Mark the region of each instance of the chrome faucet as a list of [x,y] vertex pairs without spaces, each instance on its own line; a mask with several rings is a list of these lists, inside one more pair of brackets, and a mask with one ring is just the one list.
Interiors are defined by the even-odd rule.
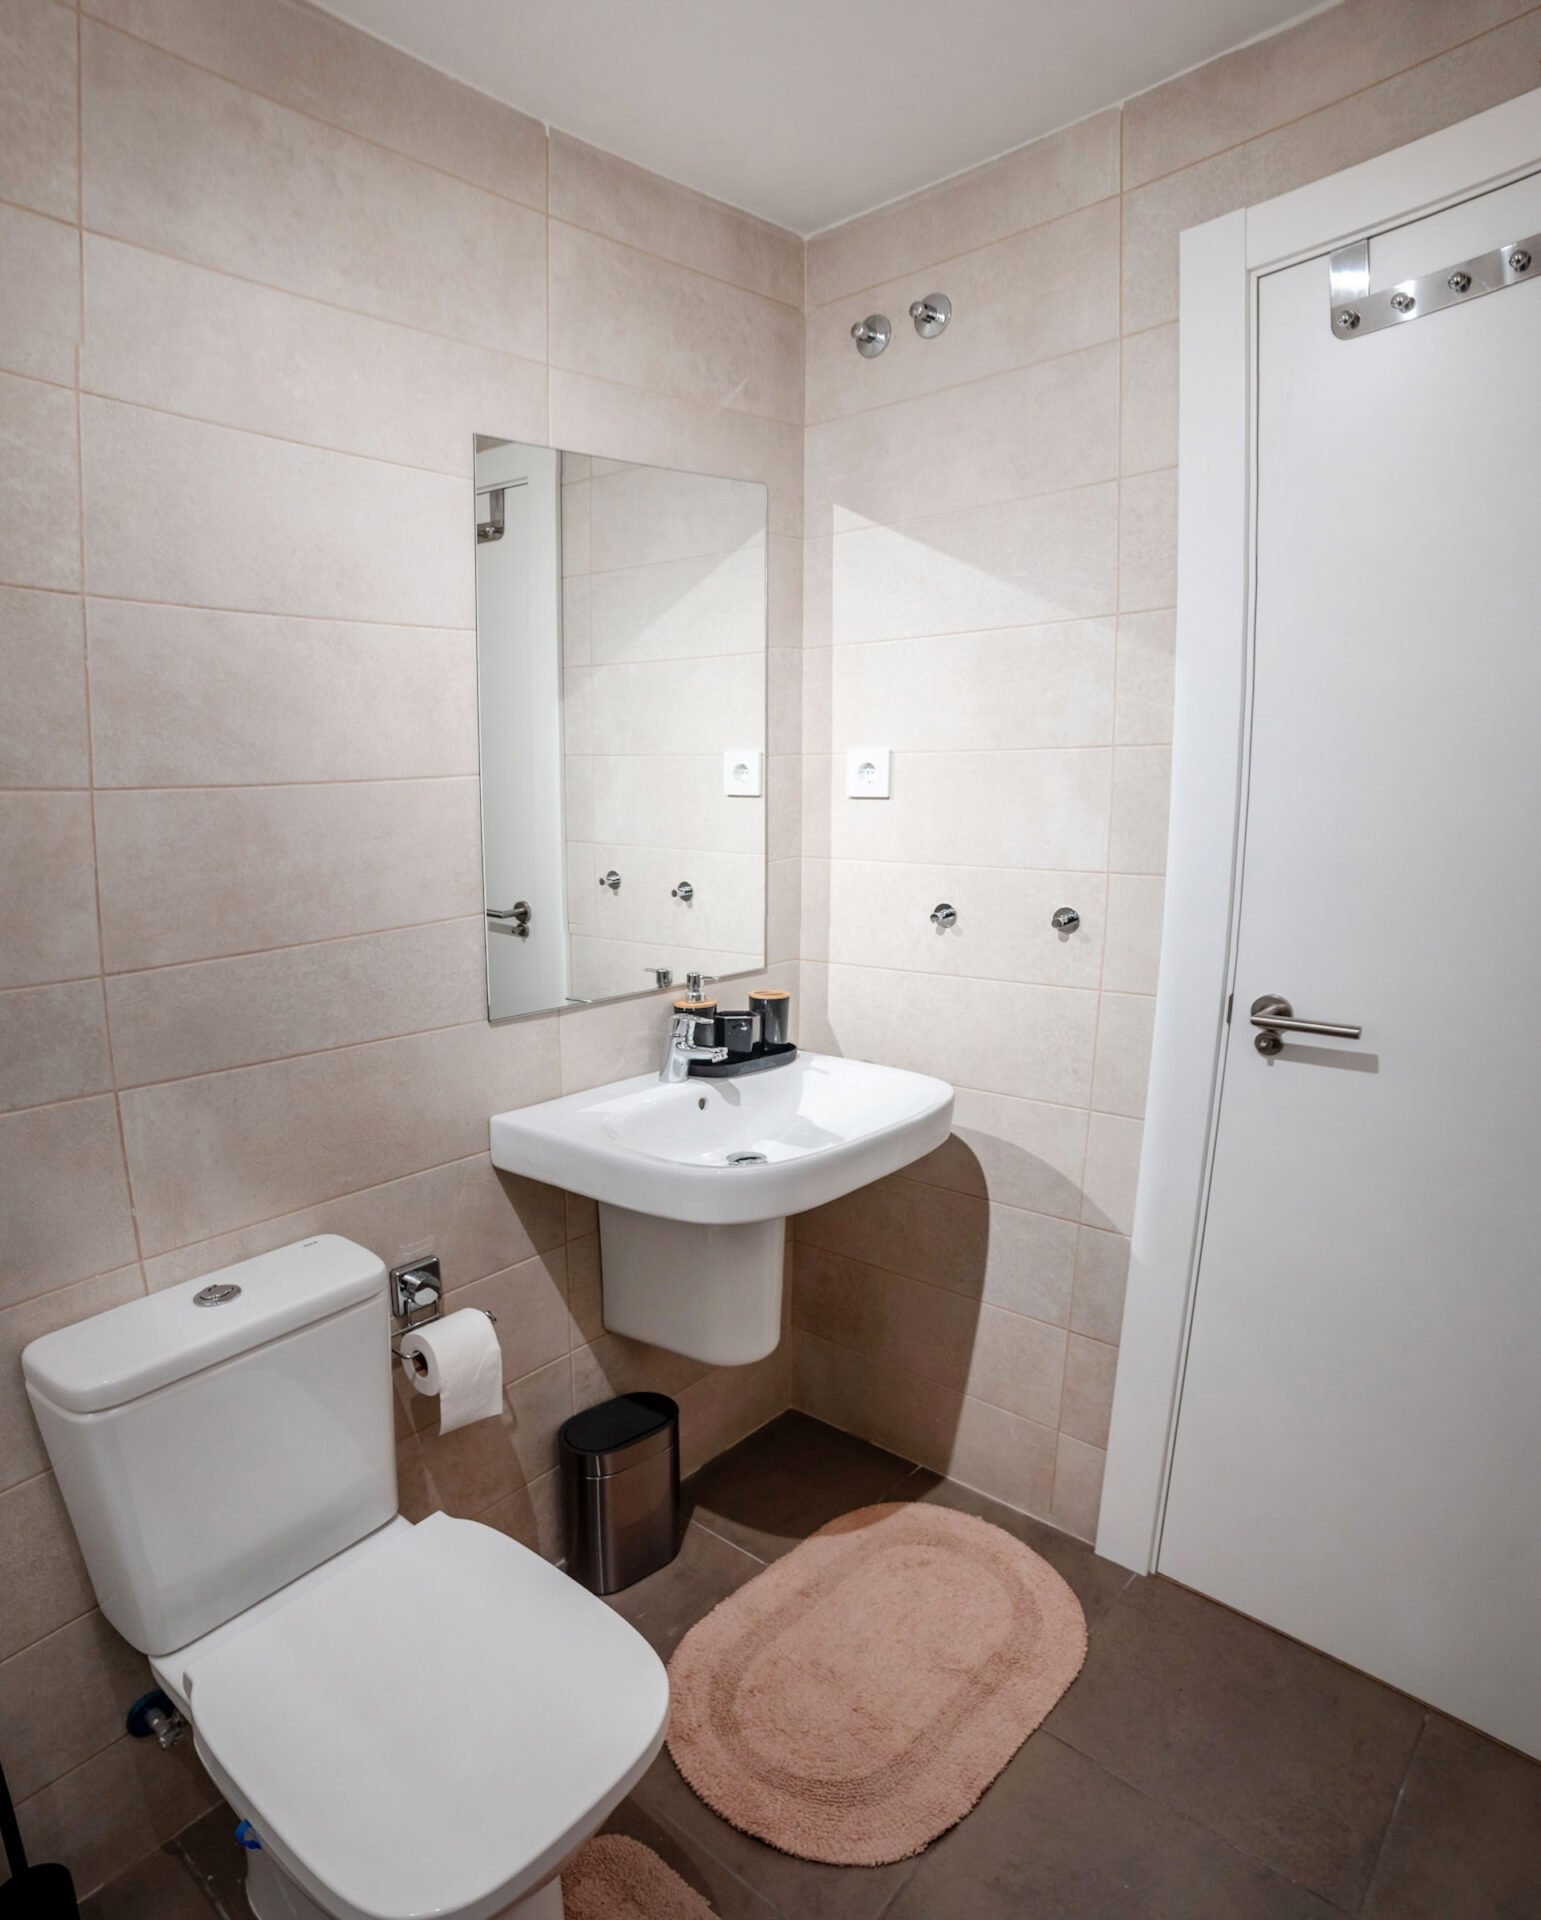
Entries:
[[[677,1084],[687,1079],[691,1060],[720,1062],[728,1057],[728,1050],[711,1044],[700,1045],[700,1029],[706,1027],[708,1043],[712,1037],[714,1021],[677,1005],[671,1017],[664,1058],[658,1078],[666,1084]],[[690,970],[685,978],[688,1001],[701,1002],[707,981],[714,977]]]
[[667,1084],[676,1084],[687,1080],[690,1062],[697,1060],[720,1062],[728,1058],[728,1048],[698,1044],[698,1031],[704,1025],[711,1032],[711,1022],[684,1010],[676,1010],[672,1015],[663,1062],[658,1079]]

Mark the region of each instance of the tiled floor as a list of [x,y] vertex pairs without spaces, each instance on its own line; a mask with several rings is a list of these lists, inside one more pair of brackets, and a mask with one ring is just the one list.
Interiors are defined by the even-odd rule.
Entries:
[[[877,1869],[830,1868],[789,1858],[732,1830],[694,1798],[665,1753],[610,1824],[649,1843],[707,1898],[722,1920],[1290,1920],[1541,1920],[1541,1768],[1342,1666],[1165,1581],[1134,1579],[1074,1541],[920,1468],[797,1414],[788,1414],[700,1473],[687,1489],[692,1515],[679,1559],[615,1601],[665,1658],[695,1619],[829,1517],[889,1498],[937,1500],[990,1518],[1049,1558],[1080,1595],[1092,1634],[1086,1668],[1040,1731],[1026,1743],[970,1816],[917,1859]],[[247,1920],[229,1814],[216,1813],[86,1904],[89,1920]]]

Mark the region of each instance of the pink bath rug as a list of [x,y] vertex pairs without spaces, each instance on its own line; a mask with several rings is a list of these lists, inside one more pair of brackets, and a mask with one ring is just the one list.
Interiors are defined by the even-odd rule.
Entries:
[[833,1864],[876,1865],[912,1856],[963,1817],[1066,1690],[1084,1662],[1087,1641],[1084,1614],[1071,1588],[1039,1555],[987,1521],[933,1504],[907,1503],[863,1507],[828,1524],[721,1603],[686,1635],[669,1664],[672,1700],[668,1747],[684,1778],[704,1802],[734,1826],[792,1855]]
[[639,1841],[621,1835],[603,1834],[588,1840],[562,1874],[564,1920],[714,1920],[712,1908],[653,1851]]

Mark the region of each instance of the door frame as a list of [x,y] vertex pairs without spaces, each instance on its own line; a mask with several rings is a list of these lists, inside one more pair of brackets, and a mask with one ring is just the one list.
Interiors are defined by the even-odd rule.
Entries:
[[[1259,276],[1434,212],[1536,171],[1541,156],[1540,87],[1431,136],[1275,199],[1224,216],[1181,234],[1178,593],[1171,813],[1159,977],[1148,1098],[1132,1232],[1130,1268],[1096,1548],[1100,1554],[1141,1573],[1155,1570],[1160,1540],[1208,1192],[1237,914],[1253,605],[1256,301]],[[1327,326],[1328,292],[1324,274],[1321,323]]]

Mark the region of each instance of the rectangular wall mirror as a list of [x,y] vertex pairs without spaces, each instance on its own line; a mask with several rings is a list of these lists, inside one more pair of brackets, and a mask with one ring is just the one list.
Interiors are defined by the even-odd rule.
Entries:
[[682,984],[692,969],[723,978],[764,965],[767,496],[765,486],[480,436],[475,440],[476,604],[488,1011],[493,1020]]

